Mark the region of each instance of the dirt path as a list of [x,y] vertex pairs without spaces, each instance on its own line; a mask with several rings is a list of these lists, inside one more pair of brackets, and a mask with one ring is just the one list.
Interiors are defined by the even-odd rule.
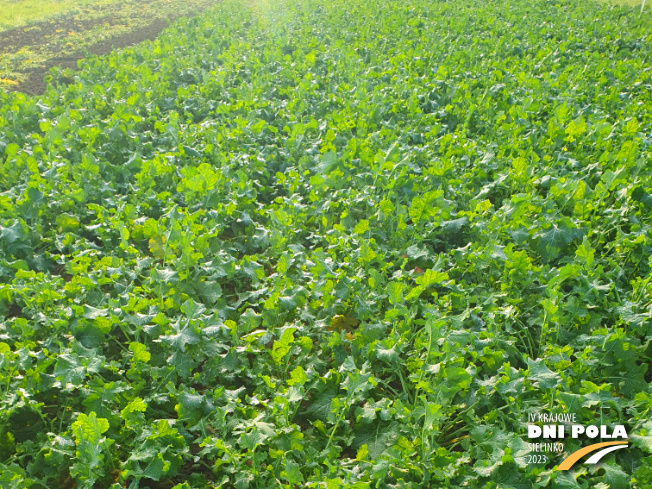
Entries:
[[24,28],[17,28],[0,32],[0,53],[6,53],[19,50],[26,47],[37,45],[45,39],[52,37],[52,33],[74,30],[89,30],[95,27],[106,23],[111,25],[113,20],[113,16],[105,16],[96,19],[82,20],[75,20],[72,18],[40,23]]

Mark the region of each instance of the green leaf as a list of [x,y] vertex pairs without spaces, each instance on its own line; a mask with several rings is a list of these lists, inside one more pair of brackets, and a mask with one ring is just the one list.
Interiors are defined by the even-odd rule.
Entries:
[[433,270],[424,270],[424,274],[416,278],[416,283],[420,285],[424,288],[426,288],[432,285],[439,284],[444,281],[450,279],[447,273],[440,272]]
[[182,303],[181,310],[189,319],[193,319],[198,317],[206,308],[201,304],[190,299]]
[[10,244],[14,243],[27,237],[27,233],[25,231],[21,222],[17,219],[13,219],[10,225],[5,227],[0,226],[0,240],[3,240]]
[[299,484],[303,483],[304,479],[298,464],[290,459],[285,459],[283,463],[283,469],[281,472],[281,478],[287,481],[290,487],[294,487]]
[[536,242],[537,249],[544,260],[549,261],[558,258],[570,243],[575,240],[581,240],[586,233],[584,229],[566,226],[567,225],[558,226],[555,222],[544,230],[536,231],[532,237]]
[[370,230],[369,221],[363,219],[355,226],[354,231],[356,234],[361,235]]
[[612,462],[610,463],[605,460],[611,457],[605,457],[599,466],[605,471],[604,482],[609,485],[610,489],[626,489],[630,487],[630,483],[631,477],[619,466]]
[[395,207],[391,201],[387,199],[384,199],[380,202],[379,207],[380,209],[385,216],[391,216],[395,209]]
[[390,302],[395,305],[403,302],[403,292],[406,286],[402,283],[398,282],[390,282],[387,286],[387,291]]
[[97,309],[87,305],[83,305],[84,311],[82,315],[84,318],[91,319],[95,319],[101,317],[106,317],[109,312],[105,309]]
[[290,352],[290,348],[294,341],[294,333],[297,329],[293,327],[289,327],[284,329],[280,339],[274,342],[271,354],[274,361],[278,364],[282,363],[286,355]]
[[128,349],[134,353],[133,357],[134,361],[146,363],[150,361],[151,355],[147,350],[146,346],[144,344],[136,342],[131,342]]
[[76,421],[72,424],[71,428],[77,449],[75,453],[75,462],[72,466],[70,472],[72,476],[82,484],[82,487],[91,488],[99,476],[99,471],[103,462],[104,457],[102,453],[107,444],[105,440],[102,436],[109,428],[109,423],[107,419],[97,418],[96,413],[92,412],[87,416],[82,413],[78,415]]
[[373,460],[378,459],[388,448],[392,446],[399,436],[399,425],[395,422],[380,422],[367,425],[359,425],[355,431],[355,436],[351,445],[354,450],[360,450],[362,446],[366,445],[368,456]]
[[545,364],[545,360],[540,358],[536,360],[527,359],[528,369],[528,378],[536,382],[541,389],[551,389],[560,384],[561,380],[559,375],[549,369]]
[[295,384],[302,385],[304,384],[309,380],[304,370],[301,366],[296,366],[292,371],[290,377],[287,381],[288,385],[297,385]]
[[337,155],[333,152],[330,151],[322,155],[320,163],[317,165],[316,169],[318,173],[324,175],[328,175],[334,168],[337,164]]
[[65,385],[70,385],[73,387],[80,387],[85,379],[86,375],[98,372],[101,365],[102,359],[97,357],[89,359],[73,354],[63,354],[59,356],[55,366],[54,373],[55,377]]
[[367,392],[371,390],[376,384],[375,380],[371,374],[366,373],[366,368],[364,368],[360,371],[356,371],[348,374],[346,379],[342,384],[342,386],[347,392],[349,399],[363,400]]

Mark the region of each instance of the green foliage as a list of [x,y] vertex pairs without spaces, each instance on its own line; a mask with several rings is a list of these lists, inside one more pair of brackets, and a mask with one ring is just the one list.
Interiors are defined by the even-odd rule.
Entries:
[[96,413],[92,412],[87,416],[82,413],[78,416],[76,421],[71,425],[71,429],[77,448],[75,454],[76,462],[70,467],[70,474],[80,482],[80,487],[88,488],[92,488],[103,468],[102,465],[104,458],[102,451],[111,442],[102,436],[109,428],[109,423],[107,419],[101,418],[97,418]]
[[[90,57],[67,85],[56,71],[46,94],[40,99],[0,92],[0,486],[5,487],[236,487],[414,488],[419,487],[649,487],[651,443],[652,233],[650,18],[633,10],[570,0],[557,2],[307,1],[248,2],[228,0],[192,20],[175,25],[153,42],[102,58]],[[625,424],[631,436],[630,448],[609,455],[601,466],[561,474],[553,469],[562,454],[543,465],[525,463],[527,414],[550,411],[575,413],[581,423]],[[568,440],[567,454],[580,447],[579,442]]]

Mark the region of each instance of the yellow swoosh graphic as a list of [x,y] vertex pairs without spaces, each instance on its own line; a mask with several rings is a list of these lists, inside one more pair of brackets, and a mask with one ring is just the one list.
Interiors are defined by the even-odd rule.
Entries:
[[604,447],[612,446],[617,445],[625,445],[629,443],[626,441],[622,441],[620,442],[606,442],[594,444],[588,446],[576,451],[563,460],[561,464],[556,468],[559,470],[568,470],[581,458],[585,455],[592,452]]

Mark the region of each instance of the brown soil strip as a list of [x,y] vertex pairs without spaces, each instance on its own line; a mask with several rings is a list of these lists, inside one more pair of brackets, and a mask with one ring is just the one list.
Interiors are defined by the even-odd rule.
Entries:
[[0,54],[18,51],[23,48],[37,45],[43,43],[44,39],[52,36],[55,32],[86,31],[103,24],[114,25],[114,17],[109,15],[94,19],[81,20],[77,20],[70,18],[34,24],[27,27],[22,27],[0,32]]

